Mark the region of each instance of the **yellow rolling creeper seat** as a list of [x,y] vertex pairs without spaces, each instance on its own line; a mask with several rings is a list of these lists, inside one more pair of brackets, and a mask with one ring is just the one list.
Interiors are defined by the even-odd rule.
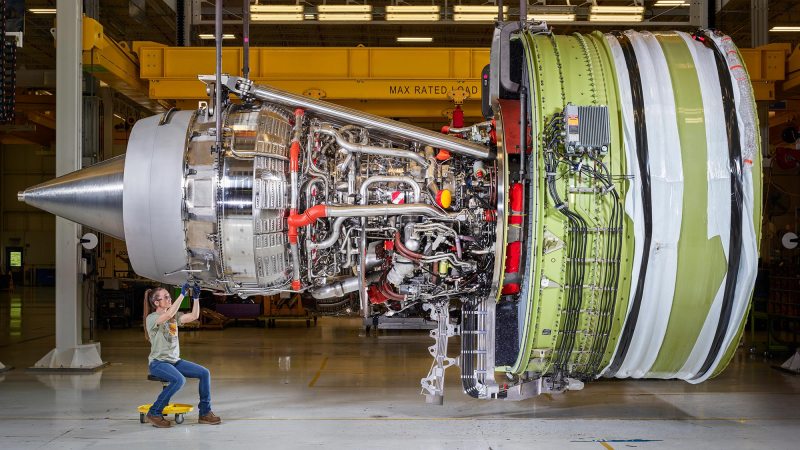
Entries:
[[[193,411],[193,406],[188,404],[174,403],[170,403],[162,411],[163,416],[167,416],[174,413],[174,419],[176,424],[182,424],[184,421],[184,415],[189,412]],[[146,415],[153,404],[146,404],[138,407],[140,423],[147,423]],[[158,377],[148,374],[147,379],[150,381],[157,381],[162,383],[162,389],[166,388],[168,381]]]

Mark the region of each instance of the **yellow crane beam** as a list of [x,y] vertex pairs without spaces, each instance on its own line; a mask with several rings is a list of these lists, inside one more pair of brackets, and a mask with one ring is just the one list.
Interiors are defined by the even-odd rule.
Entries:
[[[250,49],[250,78],[257,83],[267,84],[287,91],[352,107],[383,116],[396,118],[437,119],[450,115],[456,103],[461,103],[466,117],[480,118],[481,71],[489,61],[489,48],[306,48],[302,47],[272,48],[255,47]],[[174,104],[183,108],[195,108],[198,101],[206,99],[205,86],[197,80],[197,75],[214,73],[215,60],[213,47],[170,47],[152,42],[134,42],[130,48],[105,36],[102,25],[91,18],[83,18],[83,64],[86,71],[148,109],[157,112]],[[793,52],[790,44],[772,44],[754,49],[740,49],[751,77],[756,100],[773,100],[782,81],[784,91],[800,91],[800,49]],[[226,46],[223,50],[223,73],[239,74],[243,65],[243,48]]]
[[154,99],[148,96],[147,82],[140,79],[138,57],[132,52],[124,42],[119,43],[106,36],[102,25],[95,20],[84,16],[83,21],[82,61],[83,70],[152,112],[157,113],[163,111],[171,106],[168,102],[161,99]]
[[[383,116],[401,118],[439,118],[450,114],[457,99],[468,117],[480,117],[480,76],[483,68],[489,61],[489,50],[469,48],[355,48],[250,48],[250,79],[257,83],[265,84],[294,93],[345,105]],[[139,58],[141,79],[149,82],[149,97],[162,100],[177,100],[179,106],[206,99],[205,86],[197,81],[197,75],[214,73],[214,48],[169,47],[149,42],[136,42],[132,48]],[[223,73],[239,74],[243,65],[243,49],[236,47],[224,47],[223,52]]]

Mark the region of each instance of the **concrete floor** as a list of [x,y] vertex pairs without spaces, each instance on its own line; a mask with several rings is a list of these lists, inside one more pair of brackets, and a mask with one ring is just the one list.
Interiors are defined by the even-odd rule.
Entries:
[[[601,381],[588,384],[583,391],[536,398],[521,402],[476,401],[461,393],[457,371],[449,370],[445,406],[427,406],[419,392],[419,378],[426,374],[431,362],[426,349],[433,341],[421,332],[393,332],[365,338],[357,320],[324,318],[311,330],[300,322],[278,323],[278,329],[231,327],[223,331],[184,332],[181,338],[183,357],[205,365],[212,371],[212,409],[225,420],[219,427],[196,424],[196,412],[188,415],[185,423],[166,430],[140,424],[135,406],[153,401],[161,386],[145,380],[148,346],[140,329],[101,331],[102,356],[111,366],[91,375],[42,374],[24,371],[54,346],[53,289],[26,289],[0,293],[0,362],[18,368],[0,375],[0,448],[141,448],[154,443],[176,448],[368,448],[397,449],[606,448],[743,448],[798,449],[800,378],[770,369],[772,362],[750,357],[742,350],[725,373],[715,380],[696,386],[676,381]],[[189,381],[173,401],[196,404],[196,381]]]

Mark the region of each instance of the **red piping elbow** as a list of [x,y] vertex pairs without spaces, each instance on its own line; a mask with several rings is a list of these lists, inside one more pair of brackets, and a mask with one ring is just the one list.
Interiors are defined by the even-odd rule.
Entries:
[[316,205],[306,210],[304,213],[300,214],[292,213],[288,219],[288,226],[297,228],[313,224],[318,218],[327,217],[327,210],[326,205]]

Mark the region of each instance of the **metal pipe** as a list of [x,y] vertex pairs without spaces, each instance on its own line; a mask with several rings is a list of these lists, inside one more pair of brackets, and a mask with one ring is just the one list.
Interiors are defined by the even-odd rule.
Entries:
[[216,150],[221,152],[223,139],[222,138],[223,133],[222,128],[222,83],[221,79],[222,73],[222,33],[223,23],[222,19],[223,4],[223,0],[216,0],[215,7],[215,37],[216,45],[215,90],[214,111],[216,132],[215,139]]
[[310,250],[325,249],[332,247],[336,243],[340,236],[341,230],[344,223],[348,218],[346,217],[338,217],[334,222],[331,229],[330,234],[325,240],[318,242],[313,242],[309,240],[306,241],[306,248]]
[[306,199],[306,208],[310,207],[315,205],[311,205],[309,200],[312,196],[312,188],[321,183],[324,187],[324,196],[327,200],[329,196],[329,189],[327,180],[324,178],[312,178],[306,185],[305,191]]
[[[413,160],[426,169],[429,163],[423,156],[412,151],[399,149],[374,146],[352,143],[345,139],[344,136],[329,125],[321,125],[315,128],[315,132],[328,135],[334,137],[338,145],[345,151],[349,153],[360,153],[370,155],[403,158]],[[341,165],[349,164],[350,159],[349,156]],[[339,170],[346,169],[340,165]]]
[[498,3],[498,13],[497,22],[502,23],[504,18],[503,9],[503,0],[498,0],[497,5]]
[[[520,0],[520,6],[519,19],[521,27],[521,29],[523,28],[525,23],[527,20],[527,0]],[[502,12],[502,6],[501,8],[501,14]]]
[[243,0],[243,7],[243,61],[242,76],[247,79],[250,71],[249,64],[249,37],[250,15],[250,0]]
[[419,204],[421,195],[421,189],[418,183],[413,178],[404,176],[372,176],[363,182],[360,188],[361,204],[366,206],[368,195],[368,187],[373,184],[383,182],[389,182],[404,183],[410,186],[414,192],[414,202]]
[[491,121],[485,121],[483,122],[477,123],[470,126],[462,127],[458,128],[454,127],[448,127],[448,133],[461,133],[471,131],[475,127],[491,127]]
[[487,159],[491,157],[488,149],[484,146],[422,128],[326,102],[293,94],[267,86],[251,84],[231,76],[228,80],[229,87],[246,96],[253,96],[262,100],[279,104],[290,107],[301,107],[308,112],[334,118],[339,121],[360,126],[372,130],[377,130],[389,135],[396,136],[438,148],[442,148],[451,152],[476,158]]
[[403,204],[399,205],[391,204],[385,205],[368,205],[326,206],[327,214],[328,217],[365,217],[388,216],[411,215],[418,215],[450,219],[456,218],[459,213],[448,213],[426,204]]
[[[359,277],[352,277],[341,281],[337,282],[311,290],[310,292],[313,297],[317,299],[324,299],[342,297],[348,293],[357,291],[359,286]],[[379,272],[374,272],[367,275],[366,280],[368,285],[380,279],[381,273]]]

